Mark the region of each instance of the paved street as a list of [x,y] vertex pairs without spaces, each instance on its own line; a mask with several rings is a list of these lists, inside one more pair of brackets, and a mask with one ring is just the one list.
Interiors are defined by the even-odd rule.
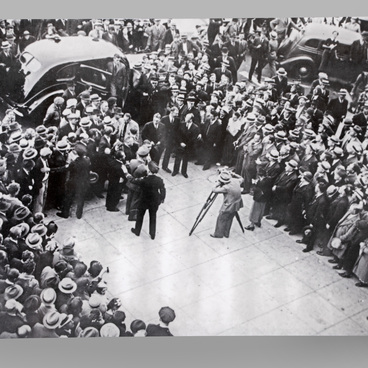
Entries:
[[[125,212],[125,199],[119,203],[120,212],[113,213],[105,211],[104,200],[96,199],[87,202],[82,220],[77,220],[73,210],[73,217],[66,220],[49,213],[47,220],[55,219],[59,227],[57,239],[61,242],[70,235],[75,235],[77,239],[76,249],[86,262],[96,259],[111,269],[106,278],[111,296],[120,297],[127,316],[126,321],[127,327],[135,317],[148,323],[157,321],[159,308],[168,305],[176,311],[176,318],[169,328],[175,336],[252,335],[368,335],[368,289],[354,287],[356,279],[342,279],[325,259],[313,253],[302,253],[303,245],[299,244],[281,228],[275,230],[273,221],[264,220],[260,229],[243,234],[238,223],[234,221],[229,239],[212,239],[209,234],[214,230],[217,213],[222,201],[222,196],[218,197],[191,237],[188,233],[209,194],[216,178],[216,168],[203,172],[200,167],[190,164],[188,170],[189,179],[179,175],[175,177],[160,171],[167,187],[167,199],[158,211],[158,229],[156,239],[152,241],[148,234],[148,219],[146,215],[141,236],[137,237],[129,231],[134,224],[128,221]],[[253,198],[246,194],[243,198],[245,207],[239,212],[242,221],[245,226]]]

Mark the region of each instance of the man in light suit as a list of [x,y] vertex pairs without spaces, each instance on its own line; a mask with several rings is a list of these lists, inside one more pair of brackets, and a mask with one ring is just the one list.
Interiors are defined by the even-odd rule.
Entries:
[[241,185],[243,181],[242,177],[234,173],[231,173],[227,171],[222,171],[218,179],[219,185],[212,189],[212,193],[220,193],[224,194],[224,200],[217,219],[215,231],[213,234],[209,234],[214,238],[218,238],[229,237],[230,230],[233,220],[236,215],[238,210],[243,207],[243,202],[241,196]]

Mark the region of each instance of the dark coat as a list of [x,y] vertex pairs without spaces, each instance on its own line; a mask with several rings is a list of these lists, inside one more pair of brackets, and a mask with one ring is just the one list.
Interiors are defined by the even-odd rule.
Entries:
[[144,126],[141,133],[142,139],[143,141],[147,139],[155,143],[161,142],[161,145],[164,146],[165,142],[165,126],[164,124],[160,122],[157,129],[155,127],[153,122],[149,122],[144,125]]
[[149,324],[146,329],[146,336],[173,336],[170,331],[168,327],[163,327],[159,325],[151,324]]
[[141,189],[141,192],[139,201],[138,208],[143,209],[157,209],[160,204],[165,200],[166,194],[165,186],[163,180],[159,177],[155,175],[149,175],[143,178],[133,179],[132,183],[139,185]]
[[289,173],[283,172],[276,178],[274,185],[276,187],[274,191],[274,198],[277,202],[288,203],[290,202],[292,197],[294,188],[298,180],[298,176],[296,172]]
[[170,146],[174,145],[177,140],[178,132],[178,130],[180,122],[179,118],[174,118],[173,123],[170,122],[170,118],[169,115],[167,115],[162,117],[161,121],[162,125],[163,123],[165,127],[164,133],[165,131],[165,136],[164,141],[166,146]]

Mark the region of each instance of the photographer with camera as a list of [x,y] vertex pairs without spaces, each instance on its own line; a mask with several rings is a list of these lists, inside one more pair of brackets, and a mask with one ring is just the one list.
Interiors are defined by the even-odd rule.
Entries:
[[243,202],[241,196],[242,187],[241,186],[243,179],[241,176],[229,171],[225,169],[219,170],[218,185],[211,191],[216,194],[221,193],[224,195],[224,200],[219,213],[216,224],[215,232],[209,235],[214,238],[218,238],[229,237],[230,229],[234,218],[237,214],[238,210],[243,207]]

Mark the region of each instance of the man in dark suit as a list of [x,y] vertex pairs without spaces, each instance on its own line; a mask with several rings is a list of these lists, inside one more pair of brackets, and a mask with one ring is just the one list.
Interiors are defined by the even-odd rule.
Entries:
[[181,172],[184,177],[188,178],[187,172],[187,168],[189,157],[194,154],[197,148],[197,144],[200,137],[200,131],[199,126],[193,123],[194,115],[190,113],[186,115],[184,123],[181,123],[178,130],[178,139],[176,147],[176,156],[172,176],[176,176],[178,174],[180,165],[182,162]]
[[110,96],[118,98],[117,105],[121,106],[123,92],[123,88],[127,77],[126,66],[120,60],[120,56],[117,54],[115,54],[113,60],[107,64],[107,70],[111,73],[110,88]]
[[61,212],[56,213],[58,217],[68,218],[71,206],[74,198],[76,198],[76,216],[79,220],[82,217],[85,197],[85,195],[89,187],[90,159],[86,156],[87,150],[86,146],[81,143],[77,143],[74,149],[77,152],[78,156],[75,160],[70,163],[69,168],[69,178],[66,184],[66,195]]
[[64,136],[68,136],[68,134],[72,132],[76,132],[77,128],[77,125],[80,119],[79,114],[75,113],[70,113],[67,118],[68,122],[69,123],[58,128],[58,139],[61,140]]
[[19,41],[18,46],[19,44],[19,50],[21,54],[27,46],[32,43],[36,41],[36,39],[33,35],[32,36],[28,30],[24,30],[22,38]]
[[146,209],[149,211],[149,233],[152,240],[155,240],[156,230],[156,215],[160,204],[164,202],[166,194],[165,186],[162,178],[155,175],[159,170],[159,166],[153,161],[149,161],[148,166],[149,174],[143,178],[132,179],[132,183],[138,185],[141,189],[141,194],[138,206],[138,211],[135,227],[130,230],[137,236],[141,235],[140,234]]
[[179,117],[178,119],[179,111],[176,106],[173,106],[170,111],[169,115],[163,116],[161,122],[165,127],[165,136],[164,140],[165,144],[165,151],[162,163],[162,169],[169,173],[173,172],[168,168],[171,153],[174,151],[175,144],[177,139],[180,122]]
[[186,34],[182,34],[181,37],[181,39],[177,47],[176,53],[179,54],[180,54],[183,50],[185,55],[188,55],[188,53],[192,53],[195,56],[197,56],[197,54],[200,50],[198,46],[195,43],[188,39]]
[[341,89],[338,93],[338,98],[331,99],[327,105],[327,109],[331,114],[336,121],[336,123],[340,123],[346,115],[348,110],[348,101],[346,98],[347,91],[345,89]]
[[161,117],[160,113],[156,113],[153,117],[153,121],[149,122],[145,124],[142,130],[142,140],[148,140],[152,142],[152,147],[150,153],[152,160],[158,164],[159,164],[160,159],[165,146],[165,125],[161,121]]
[[350,62],[351,62],[358,67],[362,65],[367,63],[368,38],[368,31],[363,31],[361,34],[361,39],[355,41],[351,44],[349,58]]
[[103,39],[114,44],[114,45],[118,46],[118,39],[117,34],[116,34],[114,25],[110,24],[108,27],[107,31],[103,33],[102,38]]
[[212,110],[209,117],[204,124],[201,124],[201,136],[203,143],[201,151],[199,160],[195,164],[204,164],[203,170],[208,170],[211,166],[211,164],[215,163],[218,156],[217,152],[219,144],[221,137],[221,122],[219,118],[216,110]]
[[[237,70],[238,68],[234,57],[229,53],[229,48],[224,45],[221,49],[221,55],[216,58],[215,62],[215,66],[217,67],[221,67],[223,62],[227,61],[228,63],[228,68],[231,73],[232,78],[230,78],[230,83],[232,80],[235,84],[237,81]],[[235,50],[236,46],[233,47],[231,43],[230,42],[230,46]]]
[[364,104],[362,112],[354,115],[352,120],[353,124],[354,125],[358,125],[362,130],[361,134],[358,135],[361,141],[362,140],[366,133],[368,120],[368,102],[367,100]]
[[76,81],[68,81],[67,83],[67,87],[62,96],[62,99],[63,97],[65,101],[68,101],[70,99],[76,99],[77,97],[75,90],[76,83],[74,82]]
[[114,156],[108,156],[107,165],[107,177],[109,182],[108,185],[106,200],[106,204],[105,204],[107,211],[114,212],[119,212],[117,206],[121,197],[122,191],[125,184],[127,180],[126,176],[128,172],[126,167],[124,163],[125,157],[124,151],[117,151]]
[[288,90],[288,82],[287,73],[285,69],[283,68],[279,68],[276,72],[277,76],[273,77],[275,83],[275,87],[279,98],[285,94]]
[[189,114],[193,115],[193,123],[194,123],[199,126],[201,119],[199,110],[195,107],[195,104],[196,100],[195,95],[189,95],[186,100],[186,105],[182,108],[181,112],[179,106],[180,120],[182,122],[184,122],[187,114]]
[[159,324],[148,324],[148,325],[146,329],[146,336],[150,337],[151,336],[173,336],[168,327],[169,325],[176,317],[175,313],[173,309],[169,307],[162,307],[159,312],[160,321]]
[[170,28],[166,30],[163,41],[164,46],[167,45],[171,45],[175,38],[179,33],[179,32],[176,27],[176,24],[172,23],[170,24]]
[[222,62],[221,63],[221,67],[218,67],[213,70],[215,71],[213,71],[216,76],[216,81],[218,84],[221,80],[221,76],[223,75],[226,75],[229,79],[229,83],[232,83],[232,80],[233,76],[230,70],[229,69],[230,65],[229,61],[224,61]]
[[298,166],[297,161],[291,160],[286,163],[285,169],[275,181],[274,185],[272,188],[273,195],[272,202],[272,213],[277,222],[274,226],[279,227],[285,223],[285,219],[288,205],[292,198],[294,188],[297,183],[298,179],[298,173],[297,175]]

